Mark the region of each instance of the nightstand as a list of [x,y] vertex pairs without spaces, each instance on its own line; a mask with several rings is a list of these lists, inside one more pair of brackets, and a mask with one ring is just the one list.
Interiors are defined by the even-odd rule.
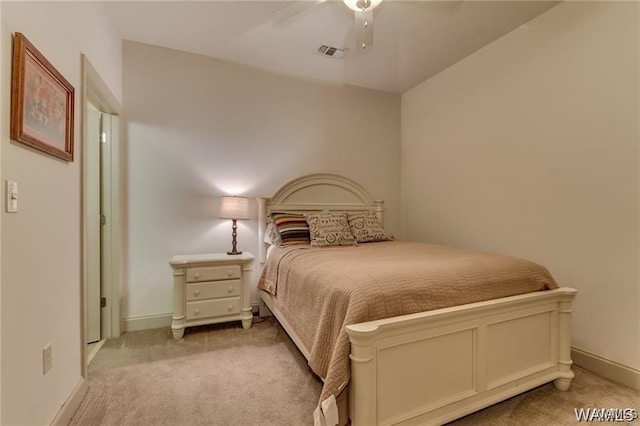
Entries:
[[252,322],[252,313],[250,301],[251,266],[254,259],[251,253],[245,252],[239,255],[230,255],[222,253],[190,255],[177,255],[171,259],[170,264],[173,269],[174,281],[174,309],[172,325],[173,336],[177,341],[183,337],[185,327],[241,320],[244,329],[250,329]]

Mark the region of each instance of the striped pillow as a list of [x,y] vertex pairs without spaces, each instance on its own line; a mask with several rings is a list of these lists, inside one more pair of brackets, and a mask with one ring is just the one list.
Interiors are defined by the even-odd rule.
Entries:
[[275,225],[278,231],[283,246],[287,246],[299,244],[310,244],[310,240],[309,227],[303,214],[279,212],[271,212],[271,220]]

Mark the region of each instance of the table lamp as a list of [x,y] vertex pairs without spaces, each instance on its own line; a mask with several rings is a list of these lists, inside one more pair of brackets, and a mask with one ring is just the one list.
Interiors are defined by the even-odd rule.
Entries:
[[248,198],[244,197],[230,196],[224,196],[222,199],[219,215],[220,219],[232,219],[232,250],[226,253],[230,255],[238,255],[242,253],[241,251],[237,251],[237,225],[236,221],[249,219],[249,211]]

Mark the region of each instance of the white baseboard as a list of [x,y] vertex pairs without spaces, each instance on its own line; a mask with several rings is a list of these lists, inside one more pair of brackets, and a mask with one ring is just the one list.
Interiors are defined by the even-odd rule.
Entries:
[[634,389],[640,390],[640,371],[635,369],[606,359],[596,355],[576,348],[572,348],[571,353],[572,360],[576,365],[612,381]]
[[263,318],[273,316],[272,312],[269,309],[262,299],[261,299],[259,303],[259,317]]
[[87,357],[87,365],[89,365],[95,356],[104,344],[107,341],[103,339],[93,345]]
[[62,406],[60,410],[52,422],[50,426],[65,426],[69,424],[73,416],[77,410],[85,396],[88,390],[88,387],[85,379],[81,378],[80,382],[76,386],[69,397]]
[[[171,327],[173,313],[166,313],[168,314],[163,314],[139,317],[126,318],[122,319],[121,330],[125,332],[137,331],[158,328]],[[259,309],[259,302],[251,303],[252,313],[258,313]]]
[[169,313],[165,314],[147,316],[128,318],[122,319],[121,331],[128,332],[151,329],[169,327],[171,326],[173,313]]

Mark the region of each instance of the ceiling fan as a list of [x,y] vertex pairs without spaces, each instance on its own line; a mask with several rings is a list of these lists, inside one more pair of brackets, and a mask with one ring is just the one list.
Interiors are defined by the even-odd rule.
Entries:
[[[356,45],[363,50],[373,45],[373,9],[380,4],[383,0],[342,0],[344,4],[355,12],[355,25]],[[272,19],[279,21],[283,21],[296,15],[311,7],[327,0],[297,0],[272,13]]]

